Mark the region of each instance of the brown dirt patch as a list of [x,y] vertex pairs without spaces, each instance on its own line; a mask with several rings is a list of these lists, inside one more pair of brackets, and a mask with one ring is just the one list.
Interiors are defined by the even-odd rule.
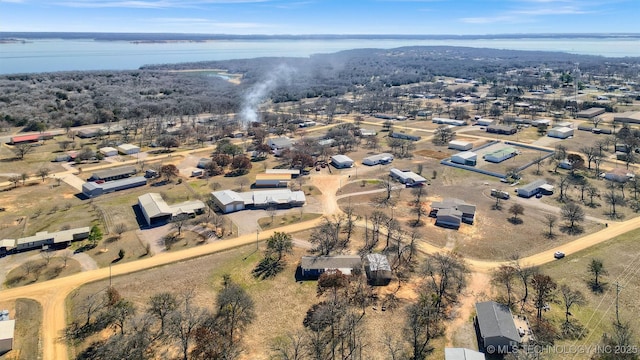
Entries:
[[441,151],[437,151],[433,150],[423,149],[424,150],[419,150],[414,153],[414,154],[422,156],[439,160],[445,159],[451,156],[449,154]]

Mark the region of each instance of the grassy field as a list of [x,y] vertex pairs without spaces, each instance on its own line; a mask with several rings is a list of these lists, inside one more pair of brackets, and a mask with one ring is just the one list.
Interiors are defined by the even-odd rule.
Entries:
[[65,267],[64,259],[57,257],[52,257],[47,265],[46,259],[38,259],[33,266],[33,270],[29,269],[29,271],[23,266],[17,267],[9,272],[6,277],[5,286],[9,288],[13,287],[17,287],[49,280],[59,277],[63,277],[77,273],[81,271],[80,263],[73,259],[68,259]]
[[262,218],[257,221],[261,229],[265,230],[277,227],[283,226],[315,219],[322,216],[322,214],[310,213],[303,213],[301,214],[290,214],[286,215],[274,216],[273,219],[270,217]]
[[40,330],[42,323],[42,306],[36,301],[29,299],[22,298],[16,300],[13,306],[15,311],[10,313],[10,317],[16,320],[14,339],[13,350],[5,354],[0,356],[0,360],[28,360],[39,359],[43,356],[40,342],[41,338]]
[[[636,230],[591,248],[569,256],[564,259],[547,264],[541,268],[542,272],[549,275],[559,284],[566,284],[580,291],[586,296],[587,302],[585,306],[572,308],[573,320],[577,320],[589,330],[584,339],[576,341],[564,341],[559,344],[594,345],[600,341],[603,333],[612,331],[612,324],[615,318],[616,281],[622,286],[619,297],[620,317],[622,321],[629,322],[634,334],[634,340],[631,344],[640,345],[640,323],[634,321],[640,311],[640,301],[636,295],[640,290],[640,279],[637,275],[640,268],[640,246],[637,241],[640,230]],[[588,265],[593,258],[601,259],[608,274],[601,279],[605,285],[604,293],[595,293],[591,291],[589,284],[591,277],[587,270]],[[557,327],[564,321],[564,311],[561,305],[552,305],[551,311],[545,314],[545,318],[550,318]]]

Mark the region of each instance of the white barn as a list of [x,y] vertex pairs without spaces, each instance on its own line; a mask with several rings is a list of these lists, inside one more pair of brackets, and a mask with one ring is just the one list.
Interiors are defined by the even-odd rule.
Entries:
[[140,147],[130,144],[122,144],[118,146],[118,151],[123,154],[128,155],[130,155],[135,154],[140,152]]
[[473,152],[469,151],[465,151],[454,155],[451,158],[451,162],[464,165],[471,166],[475,166],[477,162],[477,154]]
[[161,195],[157,193],[148,193],[138,197],[138,205],[148,225],[150,226],[154,224],[163,223],[169,221],[174,217],[183,214],[191,216],[204,212],[206,206],[202,201],[198,200],[188,201],[172,205],[168,205],[163,199]]
[[567,127],[557,127],[559,128],[554,128],[548,131],[547,136],[555,138],[564,139],[565,139],[574,135],[574,129]]
[[349,168],[353,167],[354,163],[352,159],[345,155],[335,155],[331,157],[331,163],[337,168]]
[[463,151],[470,150],[473,148],[473,143],[471,142],[457,140],[453,140],[448,143],[448,148],[451,149]]

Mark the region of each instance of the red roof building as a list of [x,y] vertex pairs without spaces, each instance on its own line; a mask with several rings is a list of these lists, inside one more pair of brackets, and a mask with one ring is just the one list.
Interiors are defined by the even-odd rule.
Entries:
[[52,138],[52,135],[48,133],[39,133],[37,134],[31,134],[27,135],[15,136],[11,138],[11,144],[16,144],[28,142],[35,142],[39,141],[43,139],[48,139]]

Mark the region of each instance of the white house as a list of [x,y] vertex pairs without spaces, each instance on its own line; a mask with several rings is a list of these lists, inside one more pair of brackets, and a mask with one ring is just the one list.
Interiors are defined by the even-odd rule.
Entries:
[[547,181],[543,179],[538,179],[524,186],[517,189],[518,196],[522,197],[529,198],[533,196],[542,191],[542,187],[547,184]]
[[448,148],[451,149],[463,151],[470,150],[473,148],[473,143],[471,142],[462,141],[458,140],[453,140],[448,143]]
[[366,157],[362,160],[362,164],[370,166],[372,166],[380,164],[387,164],[392,162],[394,158],[393,154],[387,153],[380,153],[382,154],[378,154]]
[[569,137],[574,135],[574,129],[567,127],[558,127],[552,129],[548,131],[547,136],[561,139],[565,139]]
[[106,157],[114,156],[118,154],[118,150],[116,148],[110,147],[103,147],[99,149],[99,152]]
[[469,151],[465,151],[454,155],[451,158],[451,162],[464,165],[471,166],[475,166],[477,162],[477,154],[473,152]]
[[348,168],[353,167],[354,163],[354,161],[350,158],[348,156],[339,154],[340,155],[335,155],[331,157],[331,163],[337,168]]
[[256,178],[255,185],[257,187],[287,187],[291,179],[291,174],[285,173],[276,174],[264,173],[256,174]]
[[390,176],[394,179],[408,186],[418,186],[422,185],[428,181],[425,178],[413,172],[409,171],[403,171],[398,169],[392,168],[390,171]]
[[267,139],[267,145],[269,145],[273,151],[279,151],[292,148],[294,144],[292,140],[285,136],[281,136],[283,137],[271,138]]
[[476,120],[476,125],[481,126],[488,126],[493,124],[494,120],[492,119],[481,118]]
[[118,151],[126,155],[130,155],[135,154],[140,152],[140,147],[130,144],[122,144],[118,146]]

